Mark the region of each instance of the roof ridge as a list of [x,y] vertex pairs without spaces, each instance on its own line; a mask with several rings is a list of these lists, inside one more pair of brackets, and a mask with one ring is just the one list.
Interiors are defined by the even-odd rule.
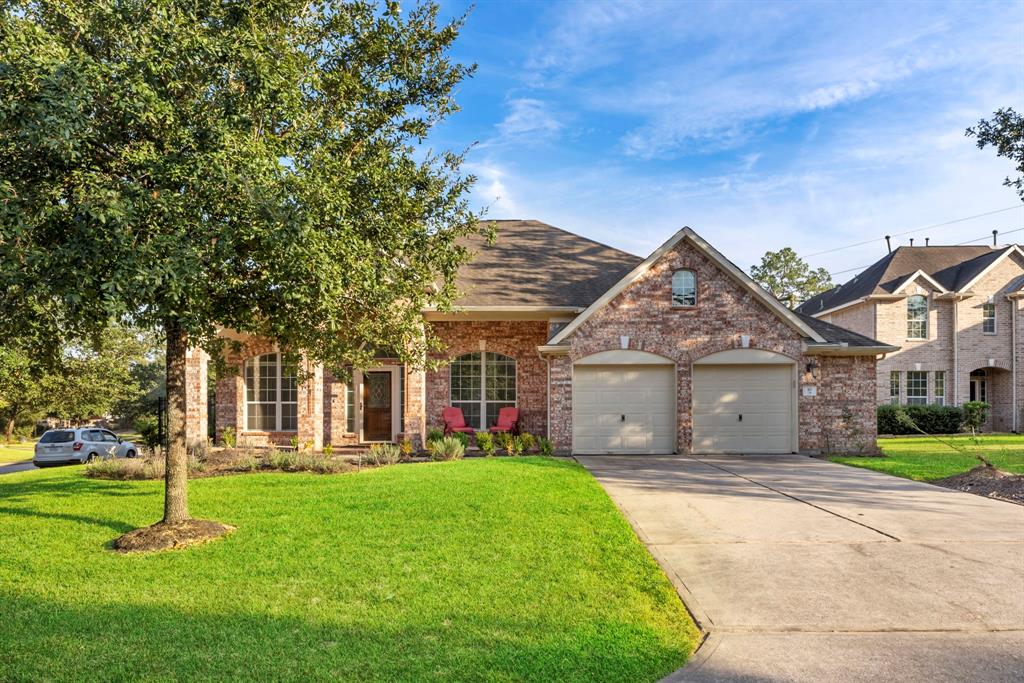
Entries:
[[552,225],[537,219],[492,219],[495,220],[503,220],[507,222],[528,223],[535,223],[575,238],[583,240],[595,245],[609,249],[631,257],[643,260],[643,257],[637,255],[607,244],[557,226]]

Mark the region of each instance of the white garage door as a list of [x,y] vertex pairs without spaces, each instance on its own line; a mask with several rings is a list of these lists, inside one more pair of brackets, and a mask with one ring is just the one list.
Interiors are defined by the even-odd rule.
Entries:
[[792,365],[695,365],[693,375],[693,452],[698,453],[720,452],[739,453],[786,453],[794,451],[793,424],[793,382]]
[[582,365],[574,367],[573,382],[573,451],[580,454],[665,454],[674,452],[676,427],[675,372],[673,365],[630,365],[626,366]]

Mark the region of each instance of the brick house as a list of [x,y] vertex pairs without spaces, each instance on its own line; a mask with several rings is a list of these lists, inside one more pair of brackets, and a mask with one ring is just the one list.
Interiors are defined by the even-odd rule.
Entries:
[[814,298],[796,309],[800,312],[902,348],[877,363],[876,397],[878,403],[960,405],[969,400],[983,400],[993,405],[987,428],[993,431],[1020,431],[1024,420],[1024,374],[1020,367],[1024,357],[1024,253],[1018,244],[1002,247],[974,246],[900,246],[848,282]]
[[[537,221],[497,221],[498,239],[492,246],[475,236],[469,243],[476,256],[459,271],[460,308],[456,313],[424,312],[425,322],[445,344],[441,368],[426,372],[384,357],[345,383],[321,368],[308,366],[312,380],[297,384],[270,345],[258,339],[241,339],[245,351],[226,360],[239,371],[216,382],[216,427],[218,438],[227,426],[249,443],[286,443],[294,436],[302,443],[344,445],[410,439],[420,443],[429,427],[441,426],[442,409],[450,405],[462,408],[468,423],[482,430],[493,423],[501,406],[518,406],[523,430],[550,437],[559,451],[580,453],[775,452],[859,451],[873,448],[875,433],[874,390],[877,358],[897,348],[787,309],[694,232],[685,227],[645,260]],[[205,357],[199,351],[190,356],[190,434],[205,435]]]

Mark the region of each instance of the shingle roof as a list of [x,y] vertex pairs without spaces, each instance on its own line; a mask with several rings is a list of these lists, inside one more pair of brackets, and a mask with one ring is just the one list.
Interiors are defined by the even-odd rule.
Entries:
[[993,248],[986,246],[936,246],[914,247],[901,246],[863,271],[847,282],[812,298],[797,308],[799,312],[812,315],[821,311],[835,308],[870,295],[893,293],[896,287],[908,277],[919,270],[931,276],[949,291],[956,291],[976,277],[980,272],[1012,247]]
[[570,306],[583,308],[589,305],[641,262],[642,258],[535,220],[497,220],[485,222],[495,226],[497,235],[494,245],[488,245],[485,238],[477,234],[461,242],[475,252],[473,259],[461,267],[457,276],[457,285],[463,296],[456,302],[461,306]]

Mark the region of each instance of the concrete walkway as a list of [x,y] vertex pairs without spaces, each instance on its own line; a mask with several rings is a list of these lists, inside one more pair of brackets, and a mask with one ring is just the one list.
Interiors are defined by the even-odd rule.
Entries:
[[612,457],[587,456],[577,458],[601,482],[669,575],[701,627],[710,634],[689,665],[669,678],[680,681],[1018,681],[1024,679],[1024,507],[801,456]]

